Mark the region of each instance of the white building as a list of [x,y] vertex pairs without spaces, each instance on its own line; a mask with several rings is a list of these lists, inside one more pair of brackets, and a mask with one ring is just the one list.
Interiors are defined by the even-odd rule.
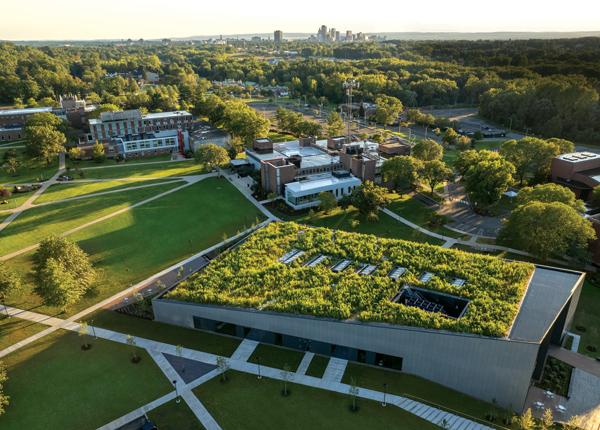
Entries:
[[338,200],[347,195],[350,195],[355,188],[361,184],[361,180],[345,171],[338,171],[330,173],[309,176],[301,180],[285,184],[285,202],[294,209],[297,210],[318,206],[320,203],[318,196],[322,191],[331,192]]
[[117,153],[121,154],[126,158],[164,154],[178,151],[183,152],[189,148],[189,135],[187,131],[175,130],[166,130],[153,133],[148,133],[115,138],[113,143]]

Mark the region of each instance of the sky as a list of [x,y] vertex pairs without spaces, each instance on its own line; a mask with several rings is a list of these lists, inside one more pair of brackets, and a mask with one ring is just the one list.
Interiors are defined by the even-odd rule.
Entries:
[[380,0],[374,2],[350,0],[341,1],[329,0],[232,0],[224,1],[180,0],[174,1],[152,0],[0,0],[0,40],[18,40],[148,39],[204,35],[270,33],[279,28],[285,33],[300,32],[315,33],[321,24],[343,31],[350,29],[355,32],[485,32],[508,31],[600,31],[600,0],[594,0],[455,0],[428,0],[424,1]]

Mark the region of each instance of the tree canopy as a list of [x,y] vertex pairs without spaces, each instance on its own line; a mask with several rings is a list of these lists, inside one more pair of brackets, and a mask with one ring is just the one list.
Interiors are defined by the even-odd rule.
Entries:
[[513,176],[515,172],[514,166],[495,152],[485,150],[479,151],[475,151],[469,150],[462,153],[459,159],[459,169],[463,172],[463,179],[468,196],[475,210],[484,211],[490,206],[500,200],[503,193],[507,191],[509,187],[513,182]]
[[205,165],[212,171],[217,168],[226,166],[230,161],[229,155],[227,150],[219,145],[211,144],[203,144],[198,147],[194,154],[194,156],[197,162]]
[[400,193],[413,188],[416,185],[418,177],[418,171],[422,163],[420,160],[410,156],[395,156],[384,161],[381,170],[384,180],[391,185],[394,190]]
[[412,155],[416,158],[423,161],[441,160],[443,156],[443,147],[432,139],[424,139],[413,146],[412,151]]
[[378,208],[387,205],[389,201],[386,189],[373,183],[372,181],[365,181],[358,187],[353,190],[351,197],[351,204],[358,209],[359,213],[364,216],[376,216]]
[[452,171],[442,160],[431,160],[423,163],[418,172],[419,179],[430,187],[431,194],[433,194],[436,186],[448,180],[452,177]]
[[569,188],[553,183],[535,185],[534,187],[525,187],[520,190],[516,198],[516,205],[523,205],[532,201],[536,201],[548,203],[555,202],[561,202],[571,207],[580,212],[584,212],[585,210],[584,202],[576,198],[575,194]]
[[398,118],[403,109],[403,103],[397,98],[392,96],[382,95],[375,97],[376,110],[374,116],[375,121],[380,124],[387,125],[394,123]]

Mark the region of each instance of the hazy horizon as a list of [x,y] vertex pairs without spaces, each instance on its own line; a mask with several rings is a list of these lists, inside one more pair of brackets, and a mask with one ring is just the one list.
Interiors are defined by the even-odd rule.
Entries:
[[343,6],[307,0],[302,5],[294,4],[283,8],[284,3],[273,0],[260,0],[249,7],[240,0],[230,1],[225,9],[222,4],[203,4],[190,0],[184,0],[173,7],[157,0],[107,0],[94,4],[73,0],[56,0],[52,2],[37,0],[3,0],[3,24],[0,30],[0,40],[74,40],[183,38],[197,36],[257,34],[268,34],[277,29],[287,33],[315,33],[320,25],[324,24],[344,32],[349,29],[354,32],[377,33],[482,33],[527,32],[547,33],[586,32],[600,31],[600,4],[585,0],[572,0],[567,7],[555,0],[535,4],[516,0],[507,0],[499,7],[483,6],[481,1],[465,0],[448,1],[432,0],[426,4],[408,4],[399,6],[397,2],[385,0],[367,8],[364,2],[346,2]]

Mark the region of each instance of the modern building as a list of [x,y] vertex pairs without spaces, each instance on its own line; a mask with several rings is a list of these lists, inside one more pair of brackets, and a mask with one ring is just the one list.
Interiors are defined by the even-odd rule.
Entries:
[[64,119],[64,113],[61,109],[57,109],[52,107],[37,107],[35,108],[9,109],[0,109],[0,127],[20,127],[24,126],[30,116],[40,113],[53,113]]
[[23,138],[24,136],[22,127],[0,127],[0,141],[8,141],[17,140]]
[[369,141],[362,141],[343,144],[339,154],[340,160],[345,169],[349,171],[354,175],[364,181],[368,180],[377,183],[381,183],[381,168],[385,159],[379,153],[379,144]]
[[299,180],[287,183],[284,188],[284,197],[286,204],[296,210],[300,210],[318,206],[320,205],[319,194],[322,192],[331,192],[338,200],[343,197],[351,194],[353,190],[361,184],[360,180],[347,171],[336,171],[329,173],[325,173],[307,176]]
[[163,130],[165,131],[152,132],[135,135],[130,135],[114,138],[111,142],[112,146],[117,154],[121,154],[125,158],[132,158],[176,152],[183,153],[190,149],[189,134],[186,130]]
[[280,30],[275,30],[274,33],[274,42],[275,44],[280,45],[283,41],[283,32]]
[[588,200],[591,195],[591,191],[600,184],[600,154],[588,152],[577,152],[571,153],[563,154],[553,159],[551,165],[551,176],[553,181],[569,188],[576,194],[577,198],[584,200]]
[[73,127],[80,130],[89,131],[88,127],[89,125],[89,116],[96,108],[96,106],[88,104],[85,99],[81,99],[74,95],[69,95],[67,96],[61,96],[60,101],[61,107],[68,122]]
[[[268,249],[281,249],[281,256],[259,250],[249,269],[253,275],[235,272],[237,278],[235,288],[225,279],[208,282],[215,290],[204,296],[187,292],[189,288],[201,288],[208,283],[189,281],[153,301],[155,320],[185,327],[223,332],[259,341],[394,369],[425,378],[479,399],[522,412],[531,383],[541,377],[550,345],[560,345],[573,317],[579,298],[585,275],[579,272],[538,265],[528,268],[517,289],[502,276],[522,263],[475,257],[463,267],[456,264],[462,257],[456,251],[361,235],[346,242],[346,233],[321,231],[321,236],[302,243],[300,235],[312,234],[307,226],[298,226],[278,243],[290,246],[270,245]],[[399,312],[418,307],[418,314],[429,313],[443,323],[455,324],[453,330],[420,325],[410,318],[407,323],[379,322],[376,311],[372,318],[344,318],[316,316],[285,293],[279,295],[277,288],[323,288],[330,292],[331,286],[302,285],[314,266],[320,266],[318,279],[329,276],[323,270],[332,270],[337,280],[379,289],[383,285],[397,286],[388,298],[394,305],[377,301],[376,307],[383,306],[382,315],[394,308]],[[501,335],[487,335],[470,331],[470,321],[497,321],[502,312],[492,304],[488,307],[475,302],[486,297],[492,300],[486,282],[492,283],[495,289],[512,292],[505,299],[515,304],[506,322],[507,331]],[[263,286],[247,284],[263,269],[271,275],[278,265],[288,266],[286,277],[296,285],[269,286],[269,296],[252,304],[255,297],[238,291],[261,291]],[[197,276],[222,276],[220,265],[223,258],[237,258],[230,253],[249,252],[245,243],[215,259]],[[374,241],[368,252],[384,253],[372,261],[355,261],[349,256],[360,243]],[[278,229],[289,230],[285,223],[274,223],[266,228],[265,236],[259,236],[256,243],[277,239]],[[475,272],[490,274],[490,266],[502,267],[497,276],[482,283],[473,277]],[[305,306],[316,306],[316,312],[331,304],[323,297],[324,303],[309,302]],[[203,301],[199,297],[219,297],[219,304]],[[407,279],[419,279],[419,287],[413,285]],[[227,290],[237,294],[229,300]],[[343,254],[332,256],[332,248]],[[423,261],[430,265],[424,273]],[[430,261],[443,261],[440,266]],[[333,308],[327,315],[336,315]],[[308,292],[293,297],[304,297]],[[447,285],[441,292],[440,285]]]
[[180,111],[153,113],[144,115],[138,110],[126,110],[128,111],[106,112],[100,113],[100,119],[89,119],[90,133],[89,140],[104,142],[109,141],[113,138],[117,137],[169,130],[190,130],[192,127],[192,115],[185,111]]

